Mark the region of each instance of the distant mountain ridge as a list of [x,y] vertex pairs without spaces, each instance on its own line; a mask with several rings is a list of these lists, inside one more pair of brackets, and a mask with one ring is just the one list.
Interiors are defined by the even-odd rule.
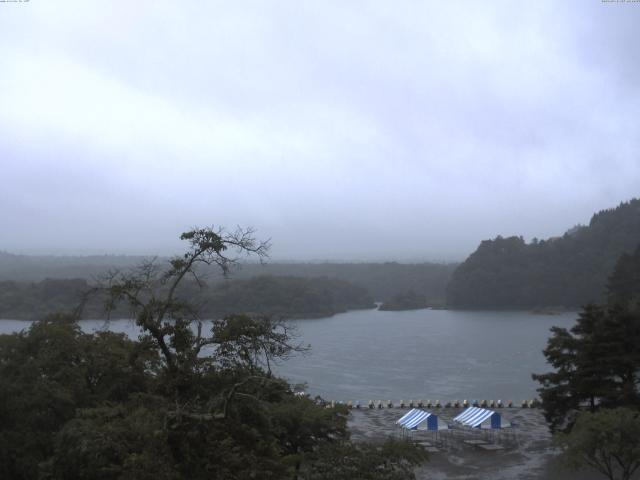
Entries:
[[591,302],[602,302],[606,295],[605,289],[607,281],[620,255],[632,253],[640,243],[640,199],[635,198],[614,208],[600,211],[592,216],[588,226],[576,226],[567,231],[563,236],[526,243],[522,237],[497,237],[493,240],[482,241],[478,248],[455,270],[447,287],[447,305],[452,308],[531,308],[553,306],[572,308],[581,306]]

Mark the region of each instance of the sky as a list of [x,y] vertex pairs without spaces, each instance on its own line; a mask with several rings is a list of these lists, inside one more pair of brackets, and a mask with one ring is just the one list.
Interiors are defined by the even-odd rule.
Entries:
[[513,235],[542,238],[559,235],[578,223],[587,223],[593,213],[640,195],[640,2],[588,0],[562,1],[417,1],[295,0],[289,1],[27,0],[0,3],[0,250],[28,254],[174,254],[183,250],[178,234],[195,226],[253,226],[259,239],[272,239],[272,260],[321,261],[462,261],[484,239]]

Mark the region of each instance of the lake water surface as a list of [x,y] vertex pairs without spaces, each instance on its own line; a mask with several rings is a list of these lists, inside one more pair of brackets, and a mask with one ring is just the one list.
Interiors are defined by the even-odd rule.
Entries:
[[538,384],[531,379],[531,372],[542,373],[548,371],[549,367],[542,353],[550,334],[549,329],[554,325],[570,327],[575,323],[576,313],[549,316],[532,314],[528,312],[429,310],[394,312],[369,310],[349,312],[329,318],[296,322],[302,341],[312,344],[310,355],[283,364],[278,371],[293,382],[307,381],[310,393],[317,393],[329,399],[344,400],[427,400],[498,399],[519,401],[535,397]]
[[[536,397],[537,384],[531,380],[531,372],[541,373],[550,370],[542,353],[548,339],[550,326],[570,327],[575,323],[576,313],[549,316],[532,314],[528,312],[429,310],[386,312],[374,310],[360,310],[320,319],[294,321],[301,343],[310,344],[312,349],[307,355],[296,357],[277,367],[277,372],[294,383],[308,383],[308,393],[342,401],[395,400],[429,400],[496,399],[519,401]],[[129,320],[111,320],[109,329],[137,336],[137,327]],[[28,327],[28,322],[0,320],[0,333],[8,333]],[[89,331],[104,328],[104,321],[81,321],[83,329]]]

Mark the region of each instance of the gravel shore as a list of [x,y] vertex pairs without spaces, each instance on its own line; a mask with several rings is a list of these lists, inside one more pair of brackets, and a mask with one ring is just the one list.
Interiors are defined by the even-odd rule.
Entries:
[[[440,433],[438,443],[430,432],[413,432],[411,435],[414,440],[432,443],[438,449],[430,454],[430,460],[416,470],[417,479],[452,479],[456,480],[493,479],[591,480],[602,479],[599,475],[589,472],[572,472],[562,468],[557,459],[557,452],[552,445],[551,436],[541,411],[537,409],[519,408],[505,408],[500,410],[504,421],[515,423],[515,433],[495,435],[491,438],[480,432],[465,432],[457,430]],[[364,409],[352,410],[349,420],[349,427],[354,441],[378,441],[398,434],[395,424],[396,420],[406,413],[407,409],[391,408],[389,409]],[[470,439],[486,439],[505,448],[495,451],[486,451],[463,442]],[[449,423],[462,409],[428,409],[438,415],[441,422]]]

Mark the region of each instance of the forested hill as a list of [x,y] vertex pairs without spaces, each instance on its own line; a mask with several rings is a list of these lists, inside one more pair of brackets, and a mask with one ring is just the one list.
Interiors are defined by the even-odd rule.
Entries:
[[618,258],[623,254],[633,252],[640,243],[640,199],[634,199],[615,208],[597,212],[592,218],[588,226],[576,226],[560,237],[526,243],[521,237],[498,238],[481,242],[480,247],[455,269],[447,289],[447,301],[449,306],[455,308],[531,308],[552,306],[577,307],[592,302],[602,302],[606,296],[605,286]]

